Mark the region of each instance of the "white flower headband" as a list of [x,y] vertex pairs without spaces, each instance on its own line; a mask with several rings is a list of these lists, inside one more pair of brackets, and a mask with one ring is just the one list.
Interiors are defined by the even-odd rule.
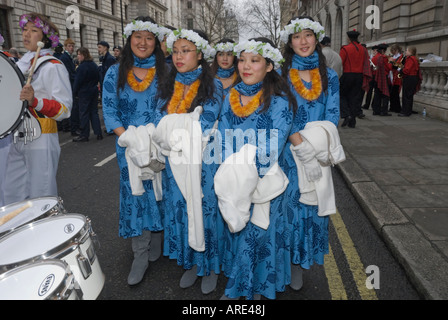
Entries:
[[203,38],[197,33],[191,30],[179,29],[180,30],[175,30],[168,36],[167,41],[167,49],[170,54],[172,54],[173,47],[175,42],[180,39],[185,39],[194,43],[198,50],[203,53],[204,57],[207,61],[213,60],[217,52],[210,46],[208,41]]
[[269,59],[274,62],[275,69],[278,69],[285,60],[279,50],[273,47],[268,43],[258,42],[254,40],[246,41],[237,44],[234,49],[234,52],[239,59],[241,54],[243,51],[260,55],[267,59]]
[[160,28],[157,24],[152,23],[148,21],[145,22],[140,20],[133,20],[132,22],[127,25],[124,29],[124,34],[123,36],[125,39],[130,37],[134,31],[148,31],[152,33],[158,38],[161,31]]
[[325,36],[325,30],[319,22],[313,21],[307,18],[301,19],[296,19],[292,21],[289,25],[285,26],[284,30],[280,32],[280,38],[282,42],[287,43],[288,41],[289,35],[297,33],[309,28],[311,30],[316,34],[317,39],[321,42]]
[[165,38],[165,36],[168,36],[172,31],[171,29],[161,26],[159,26],[159,35],[158,37],[160,42],[163,42]]
[[236,44],[231,42],[227,42],[225,43],[218,43],[218,44],[214,46],[214,48],[216,51],[217,52],[233,52],[234,48]]

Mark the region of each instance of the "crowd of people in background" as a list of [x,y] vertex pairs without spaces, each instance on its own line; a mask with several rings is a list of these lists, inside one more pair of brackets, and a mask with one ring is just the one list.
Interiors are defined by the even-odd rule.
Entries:
[[[21,16],[20,25],[27,53],[21,58],[10,54],[24,74],[28,72],[39,41],[46,42],[40,57],[50,56],[31,83],[23,88],[20,99],[29,101],[30,109],[45,129],[44,137],[28,145],[8,144],[6,167],[1,168],[9,187],[0,197],[5,204],[33,197],[57,195],[56,174],[60,152],[58,130],[71,132],[76,143],[89,141],[91,128],[98,141],[103,139],[98,109],[100,99],[107,134],[116,135],[116,150],[120,175],[119,236],[131,240],[134,259],[128,277],[128,285],[141,283],[150,263],[163,255],[175,260],[185,271],[178,284],[183,288],[191,287],[199,277],[203,294],[207,294],[215,290],[219,273],[229,279],[222,299],[258,299],[262,296],[273,299],[288,286],[299,291],[303,285],[303,272],[316,264],[322,265],[329,250],[328,224],[330,215],[336,213],[330,166],[346,160],[336,128],[343,117],[342,127],[356,128],[356,118],[363,118],[362,105],[366,93],[365,110],[369,107],[373,90],[373,115],[390,116],[389,110],[405,117],[412,114],[412,100],[419,83],[419,67],[415,48],[408,48],[405,57],[398,45],[391,48],[391,58],[385,55],[387,45],[374,46],[372,57],[358,39],[360,34],[355,30],[346,32],[350,42],[337,53],[331,49],[331,39],[325,36],[325,29],[310,17],[294,17],[282,31],[283,53],[267,38],[254,38],[238,43],[232,39],[222,39],[213,46],[201,30],[175,30],[157,25],[151,17],[138,17],[124,28],[125,46],[114,46],[112,55],[107,41],[98,41],[99,65],[86,47],[78,47],[70,38],[60,44],[56,26],[45,16],[33,13]],[[36,158],[45,159],[45,169],[37,165]],[[184,133],[181,138],[172,136],[179,128]],[[252,133],[240,137],[232,135],[239,132]]]

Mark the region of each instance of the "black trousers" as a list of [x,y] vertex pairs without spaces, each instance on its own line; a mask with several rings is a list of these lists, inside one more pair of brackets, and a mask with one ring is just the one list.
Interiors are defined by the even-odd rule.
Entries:
[[95,94],[86,94],[88,95],[81,94],[78,99],[80,122],[80,126],[81,134],[80,136],[89,138],[90,132],[90,123],[95,135],[102,135],[101,128],[101,124],[99,119],[98,108],[98,93]]
[[341,103],[340,108],[341,118],[345,118],[349,117],[349,116],[353,118],[362,113],[362,109],[363,92],[362,88],[363,80],[363,73],[344,73],[340,80],[340,101]]
[[384,115],[388,113],[389,101],[389,97],[381,92],[381,91],[378,87],[377,83],[375,80],[374,87],[374,97],[372,105],[372,107],[374,115]]
[[405,76],[403,79],[403,84],[402,105],[402,111],[401,113],[408,116],[412,114],[412,112],[414,96],[419,79],[418,76]]
[[400,113],[401,111],[400,91],[400,86],[398,85],[394,85],[390,87],[390,111],[393,112]]

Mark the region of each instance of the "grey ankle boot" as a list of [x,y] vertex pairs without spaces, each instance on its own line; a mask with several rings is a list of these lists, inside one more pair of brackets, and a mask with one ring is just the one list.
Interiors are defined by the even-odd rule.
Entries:
[[300,266],[291,264],[291,282],[290,286],[293,290],[297,290],[296,291],[301,289],[303,285],[303,270]]
[[149,246],[151,239],[151,232],[144,230],[141,236],[135,237],[132,238],[132,249],[134,254],[134,258],[128,278],[128,285],[135,285],[141,282],[149,264],[148,260],[149,258]]
[[161,255],[162,247],[162,232],[153,232],[151,236],[150,248],[149,253],[149,260],[150,262],[154,262],[158,260]]

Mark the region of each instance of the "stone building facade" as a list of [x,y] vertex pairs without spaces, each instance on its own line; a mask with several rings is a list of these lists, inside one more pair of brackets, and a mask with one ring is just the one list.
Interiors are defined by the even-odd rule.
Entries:
[[448,19],[444,18],[448,12],[448,0],[367,0],[363,1],[347,0],[294,0],[298,5],[298,15],[308,15],[319,21],[325,28],[332,41],[333,50],[339,51],[340,47],[348,43],[346,31],[356,29],[361,33],[359,40],[370,48],[378,43],[397,44],[404,48],[415,45],[419,57],[423,59],[432,54],[441,57],[442,62],[426,62],[421,64],[423,75],[422,89],[415,97],[415,109],[420,110],[425,106],[430,116],[448,121]]
[[[22,44],[21,33],[19,26],[19,18],[23,13],[36,12],[41,13],[49,17],[59,27],[61,44],[69,37],[75,41],[77,47],[83,46],[88,48],[97,63],[98,62],[97,43],[102,40],[107,41],[112,49],[114,45],[123,45],[122,31],[124,26],[137,16],[144,15],[149,15],[159,24],[172,26],[176,28],[181,27],[181,0],[53,0],[0,0],[0,33],[5,37],[4,50],[15,46],[22,54],[25,50]],[[73,6],[79,13],[79,26],[75,22],[76,11],[71,10]]]

